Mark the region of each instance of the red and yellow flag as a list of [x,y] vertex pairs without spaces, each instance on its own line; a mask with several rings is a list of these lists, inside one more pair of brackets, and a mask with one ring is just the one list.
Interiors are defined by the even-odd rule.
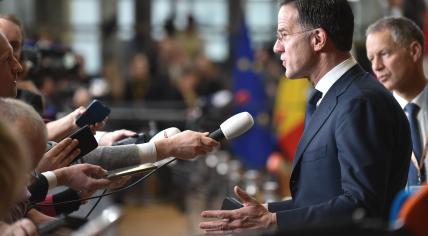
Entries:
[[307,79],[290,79],[282,78],[279,83],[276,98],[274,110],[274,123],[278,140],[278,144],[284,156],[291,161],[293,159],[304,128],[305,111],[308,94],[311,85]]

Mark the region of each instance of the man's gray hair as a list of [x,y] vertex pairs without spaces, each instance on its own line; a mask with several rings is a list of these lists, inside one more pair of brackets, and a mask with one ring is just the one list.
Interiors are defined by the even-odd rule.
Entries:
[[10,124],[18,127],[25,130],[18,130],[24,133],[23,135],[28,135],[29,140],[37,141],[41,141],[40,138],[46,139],[47,135],[46,127],[44,122],[38,113],[29,105],[19,100],[11,98],[0,98],[0,113],[3,119]]
[[366,31],[366,37],[371,34],[387,30],[391,33],[394,42],[402,46],[409,46],[411,42],[416,40],[421,46],[424,51],[424,37],[423,33],[419,27],[411,20],[404,17],[386,17],[377,21],[369,26]]

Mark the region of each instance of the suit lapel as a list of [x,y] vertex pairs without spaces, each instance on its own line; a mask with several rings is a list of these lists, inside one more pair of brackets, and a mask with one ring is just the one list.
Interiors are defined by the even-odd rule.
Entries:
[[304,132],[300,141],[298,145],[297,151],[295,157],[293,161],[292,172],[296,166],[299,162],[302,156],[308,145],[321,128],[337,106],[338,98],[346,89],[350,85],[356,74],[361,70],[360,66],[356,65],[343,75],[330,89],[322,100],[318,107],[312,116],[311,120]]
[[332,112],[337,104],[336,94],[330,93],[330,90],[323,99],[318,107],[312,116],[311,120],[303,134],[301,139],[298,145],[297,151],[294,159],[292,169],[296,166],[300,159],[303,153],[306,149],[308,145],[313,138],[318,132]]

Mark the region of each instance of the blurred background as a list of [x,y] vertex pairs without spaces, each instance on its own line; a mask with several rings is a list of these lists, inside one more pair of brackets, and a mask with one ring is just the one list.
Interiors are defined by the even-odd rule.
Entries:
[[[23,53],[27,73],[26,80],[32,83],[44,97],[43,115],[45,119],[56,119],[80,106],[85,106],[95,98],[108,105],[112,111],[106,126],[107,131],[123,128],[152,135],[163,129],[174,126],[182,130],[213,131],[227,118],[238,112],[247,111],[253,115],[256,125],[246,134],[230,142],[223,142],[220,149],[193,161],[181,161],[162,169],[155,175],[130,189],[105,199],[104,206],[119,205],[124,213],[116,233],[120,235],[199,235],[200,212],[205,209],[219,209],[224,197],[233,195],[233,186],[239,185],[260,201],[275,201],[289,196],[288,182],[291,164],[303,127],[306,100],[310,86],[306,80],[283,80],[284,69],[272,50],[275,41],[278,5],[278,0],[4,0],[0,3],[0,13],[14,14],[21,20],[25,30]],[[365,28],[380,17],[391,15],[403,15],[412,19],[425,31],[425,0],[350,0],[355,16],[355,26],[353,56],[370,72],[370,67],[365,55]],[[92,216],[96,217],[104,207],[99,206]]]

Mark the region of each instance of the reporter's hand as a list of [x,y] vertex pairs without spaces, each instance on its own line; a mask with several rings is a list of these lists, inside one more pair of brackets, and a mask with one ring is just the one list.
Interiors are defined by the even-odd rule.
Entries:
[[220,143],[213,139],[208,137],[208,132],[204,133],[197,132],[186,130],[171,137],[155,141],[156,149],[159,160],[164,158],[173,156],[179,159],[191,159],[197,157],[198,155],[202,155],[206,154],[211,151],[215,147]]
[[121,129],[122,130],[117,130],[112,132],[108,132],[101,137],[98,143],[101,146],[110,146],[114,143],[122,139],[127,137],[131,137],[137,134],[138,133],[129,130]]
[[0,235],[5,236],[33,236],[38,235],[37,230],[37,228],[32,221],[28,220],[30,219],[23,219],[19,220],[14,223],[10,225],[4,226],[2,228],[2,232],[0,232]]
[[105,178],[107,171],[100,167],[95,165],[87,164],[78,164],[67,167],[64,167],[53,171],[57,177],[58,185],[64,185],[69,187],[75,190],[84,192],[84,193],[108,187],[111,183],[113,182]]
[[76,148],[79,142],[78,140],[69,138],[65,138],[60,142],[53,147],[47,152],[43,156],[35,170],[39,173],[47,171],[53,170],[64,167],[70,164],[80,153],[80,149]]
[[131,178],[131,176],[122,176],[120,177],[119,177],[111,179],[112,183],[110,184],[108,188],[111,189],[115,189],[123,187]]
[[[83,114],[86,110],[86,108],[82,106],[76,109],[76,110],[72,112],[73,123],[76,128],[79,128],[76,122],[79,116]],[[94,135],[96,133],[96,131],[100,131],[105,125],[107,121],[108,118],[105,118],[103,121],[95,123],[96,124],[90,125],[89,126],[89,127]]]
[[218,218],[219,220],[215,221],[201,222],[199,227],[209,233],[215,233],[228,232],[228,233],[245,229],[265,229],[276,226],[276,214],[268,211],[265,206],[259,203],[236,185],[234,189],[236,195],[240,198],[244,206],[242,208],[234,210],[220,210],[202,211],[201,216],[205,218]]
[[94,135],[95,135],[96,131],[98,131],[102,130],[106,123],[108,118],[105,118],[103,121],[95,123],[96,124],[90,125],[89,126],[89,127]]

